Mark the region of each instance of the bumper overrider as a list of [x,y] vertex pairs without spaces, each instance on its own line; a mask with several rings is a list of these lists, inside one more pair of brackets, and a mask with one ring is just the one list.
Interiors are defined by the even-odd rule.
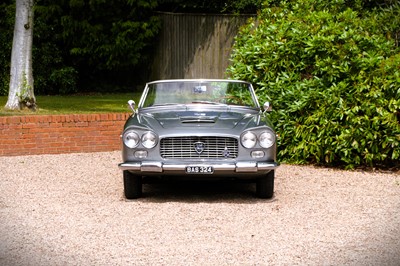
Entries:
[[[241,173],[261,173],[276,169],[280,165],[275,162],[247,162],[225,163],[218,164],[212,163],[206,163],[202,162],[201,164],[196,163],[194,167],[205,168],[212,167],[214,173],[224,172]],[[157,173],[180,172],[185,173],[187,168],[195,164],[188,163],[184,164],[167,164],[160,162],[145,161],[147,162],[127,162],[118,164],[119,169],[131,171],[145,174],[146,173]]]

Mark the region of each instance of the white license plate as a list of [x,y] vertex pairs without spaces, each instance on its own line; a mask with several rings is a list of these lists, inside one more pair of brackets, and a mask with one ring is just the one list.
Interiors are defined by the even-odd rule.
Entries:
[[186,170],[186,173],[191,174],[211,174],[215,171],[214,170],[212,166],[187,166],[185,170]]

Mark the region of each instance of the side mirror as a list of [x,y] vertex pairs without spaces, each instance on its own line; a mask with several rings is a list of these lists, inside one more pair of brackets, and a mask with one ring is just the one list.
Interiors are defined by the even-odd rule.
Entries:
[[263,106],[264,110],[264,112],[271,112],[272,111],[272,107],[269,102],[265,102]]
[[135,112],[135,102],[133,100],[129,100],[128,103],[129,106],[133,112],[134,114]]

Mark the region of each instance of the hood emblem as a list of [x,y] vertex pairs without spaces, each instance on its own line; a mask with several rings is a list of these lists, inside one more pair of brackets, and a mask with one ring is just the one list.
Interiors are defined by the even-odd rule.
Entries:
[[194,143],[194,146],[196,153],[200,155],[205,149],[206,144],[203,142],[198,142]]

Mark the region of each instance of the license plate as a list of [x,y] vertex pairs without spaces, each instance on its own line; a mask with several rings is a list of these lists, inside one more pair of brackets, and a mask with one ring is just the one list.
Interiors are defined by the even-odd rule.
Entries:
[[186,173],[191,174],[212,174],[214,171],[213,167],[209,166],[187,166],[186,169]]

